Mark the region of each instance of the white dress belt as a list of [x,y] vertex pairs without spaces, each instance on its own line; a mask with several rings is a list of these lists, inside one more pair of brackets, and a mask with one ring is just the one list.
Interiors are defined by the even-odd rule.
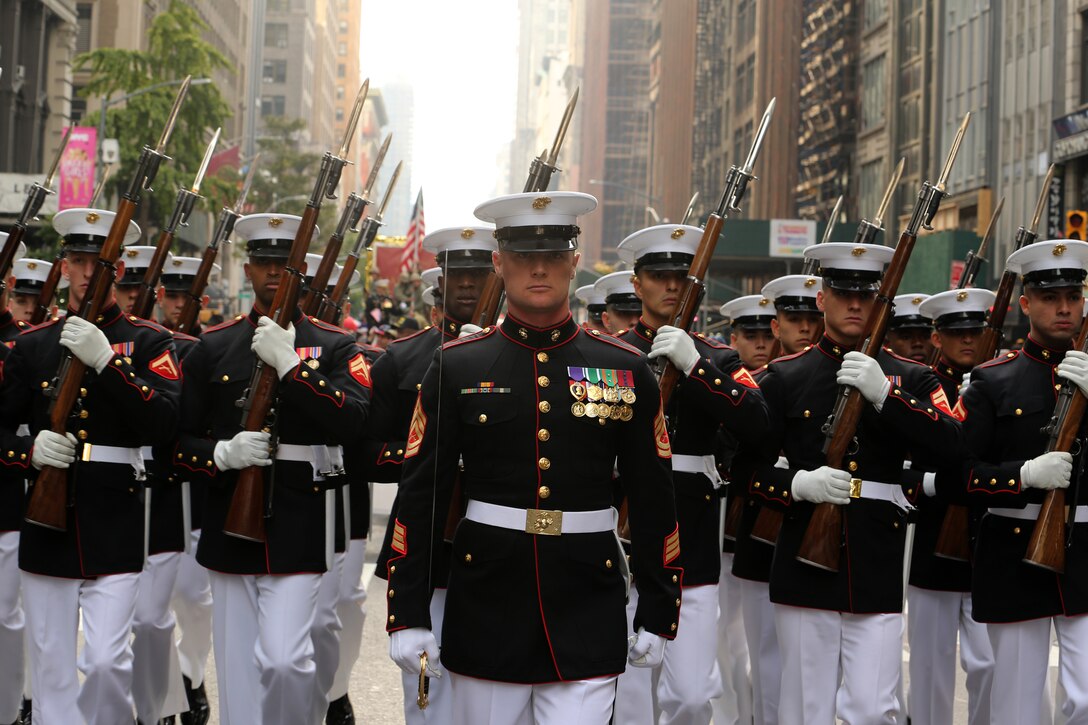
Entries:
[[618,522],[618,513],[615,508],[587,511],[557,511],[538,509],[522,509],[492,504],[476,500],[468,500],[465,519],[487,525],[539,535],[554,535],[614,531]]
[[133,468],[137,480],[144,480],[146,472],[144,464],[143,449],[139,447],[123,447],[84,443],[81,458],[82,462],[90,462],[129,465]]
[[[1008,518],[1033,521],[1038,519],[1041,508],[1041,504],[1027,504],[1024,508],[1020,509],[1016,508],[1008,508],[994,507],[988,508],[988,513]],[[1088,522],[1088,505],[1077,505],[1074,519],[1075,523],[1084,523]]]
[[704,474],[708,477],[715,488],[721,487],[724,483],[717,469],[716,461],[714,455],[705,455],[701,456],[678,454],[672,454],[672,471],[693,474]]
[[901,485],[875,481],[852,479],[851,484],[851,498],[861,498],[873,500],[881,500],[891,502],[904,511],[908,511],[914,508],[904,494]]
[[313,469],[314,479],[320,481],[328,477],[343,473],[343,452],[340,446],[329,447],[322,445],[304,445],[279,443],[276,448],[275,460],[309,463]]

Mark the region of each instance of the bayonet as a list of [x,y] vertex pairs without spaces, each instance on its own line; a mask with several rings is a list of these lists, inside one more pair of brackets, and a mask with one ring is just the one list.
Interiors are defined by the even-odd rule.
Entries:
[[826,243],[831,240],[832,233],[837,223],[843,205],[844,197],[840,194],[831,212],[825,227],[824,233],[821,239],[820,243]]
[[384,195],[379,205],[377,212],[375,216],[379,221],[383,219],[388,204],[391,199],[392,193],[402,171],[403,161],[399,161],[389,181]]
[[363,198],[369,202],[380,170],[391,143],[392,133],[387,135],[382,144],[371,167],[369,175],[363,190]]
[[545,149],[531,163],[528,177],[522,193],[539,192],[546,191],[549,187],[552,175],[558,170],[556,163],[578,100],[579,92],[577,88],[567,105],[563,115],[554,141],[551,150]]
[[766,107],[760,122],[752,145],[742,167],[732,166],[727,174],[725,188],[715,212],[717,216],[724,218],[731,212],[740,212],[739,206],[742,201],[749,183],[756,178],[752,172],[757,157],[761,148],[776,105],[776,98],[772,98]]
[[221,128],[217,128],[207,148],[190,191],[194,194],[198,193],[220,136]]
[[349,151],[354,135],[369,89],[369,78],[366,78],[360,88],[354,103],[348,122],[344,138],[340,147],[338,155],[341,159],[345,159]]
[[319,210],[323,199],[337,199],[336,194],[343,168],[351,162],[347,157],[369,88],[369,79],[365,79],[356,97],[337,155],[327,151],[322,160],[317,181],[307,205],[312,208]]
[[1056,165],[1052,163],[1049,167],[1043,182],[1029,229],[1030,233],[1037,237],[1038,226],[1045,211],[1052,183],[1055,173]]
[[104,189],[115,168],[115,164],[109,163],[104,165],[102,176],[97,186],[94,191],[89,204],[90,207],[94,207],[97,201]]
[[742,171],[747,174],[751,174],[756,159],[760,150],[770,123],[776,104],[776,98],[772,98],[766,108],[762,117],[756,133],[755,139],[743,166]]
[[254,180],[261,154],[258,152],[252,159],[240,193],[233,208],[233,212],[237,215],[241,215],[243,211],[245,202]]
[[63,136],[58,150],[46,175],[45,181],[43,185],[46,189],[51,190],[63,153],[68,143],[73,130],[73,126],[68,126]]
[[563,115],[547,161],[548,165],[554,167],[556,163],[576,106],[580,91],[580,87],[575,90],[566,107]]
[[994,233],[996,223],[1002,212],[1006,197],[1002,196],[998,204],[995,208],[989,221],[983,237],[975,256],[982,261],[986,261],[985,253]]
[[699,192],[695,192],[691,198],[682,218],[680,223],[683,225],[688,223],[689,220],[694,211],[697,202],[699,197]]
[[898,163],[888,183],[878,208],[871,221],[863,218],[858,227],[853,244],[874,244],[877,234],[884,229],[884,217],[900,181],[905,168],[905,158],[901,158]]
[[968,111],[965,115],[960,125],[954,138],[952,146],[947,157],[936,186],[940,191],[944,192],[946,188],[946,183],[968,127],[972,112]]
[[191,83],[192,75],[187,75],[183,81],[177,94],[173,105],[165,125],[155,148],[155,153],[162,155],[175,127],[182,103],[186,97]]
[[920,189],[917,203],[904,233],[916,237],[921,229],[932,230],[931,222],[946,194],[946,183],[966,132],[972,113],[967,112],[958,129],[936,185],[931,185],[927,180]]

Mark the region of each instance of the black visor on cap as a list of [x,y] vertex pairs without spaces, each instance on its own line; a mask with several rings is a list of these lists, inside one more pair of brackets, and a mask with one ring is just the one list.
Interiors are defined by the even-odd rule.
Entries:
[[611,294],[606,296],[606,306],[614,309],[619,312],[629,312],[633,313],[642,311],[642,301],[633,293],[627,292]]
[[247,254],[251,257],[257,257],[283,259],[287,259],[290,255],[290,251],[293,241],[292,239],[265,239],[248,239],[246,247]]
[[817,306],[815,297],[799,296],[781,296],[775,299],[774,304],[776,310],[784,312],[811,312],[819,314],[820,312]]
[[1074,286],[1081,286],[1088,274],[1084,268],[1063,268],[1059,269],[1050,269],[1034,271],[1023,275],[1023,283],[1025,287],[1044,288],[1050,288]]
[[116,281],[116,284],[123,286],[140,284],[143,280],[148,268],[140,267],[130,267],[126,265],[121,279]]
[[460,268],[473,269],[478,268],[491,269],[493,265],[491,251],[484,249],[470,249],[466,250],[451,250],[440,252],[436,255],[436,264],[444,269],[453,269]]
[[62,238],[62,247],[65,253],[90,253],[99,254],[106,240],[105,236],[85,234],[71,234]]
[[163,273],[159,281],[165,290],[173,292],[186,292],[190,289],[195,276],[191,275],[175,274]]
[[687,252],[673,251],[662,251],[648,253],[638,258],[635,262],[634,269],[636,273],[642,269],[662,271],[688,271],[694,258],[693,254]]
[[894,316],[889,322],[889,329],[905,329],[928,328],[932,328],[932,322],[929,318],[916,314]]
[[44,286],[44,282],[37,280],[21,279],[16,279],[12,289],[13,293],[31,295],[29,294],[37,295]]
[[734,330],[738,329],[753,330],[771,330],[771,321],[775,317],[768,315],[749,315],[747,316],[742,316],[732,319],[731,325]]
[[542,252],[573,251],[577,249],[577,239],[581,229],[575,225],[539,225],[537,226],[517,226],[500,228],[495,231],[495,237],[500,251],[521,252]]
[[845,291],[874,292],[878,290],[880,281],[883,273],[876,271],[849,269],[821,268],[820,272],[823,278],[824,284],[830,288]]
[[588,310],[588,319],[595,322],[599,323],[603,323],[603,317],[602,317],[604,310]]
[[598,316],[605,311],[606,307],[606,303],[594,303],[586,305],[589,314]]
[[939,316],[935,323],[935,327],[939,330],[947,330],[980,329],[985,327],[986,319],[986,313],[981,311],[971,311],[967,312],[954,312]]

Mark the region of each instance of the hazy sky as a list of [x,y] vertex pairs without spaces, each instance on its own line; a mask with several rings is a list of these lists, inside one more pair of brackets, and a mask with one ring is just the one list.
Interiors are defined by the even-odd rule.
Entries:
[[405,80],[414,86],[415,125],[412,199],[418,186],[423,186],[427,230],[473,222],[472,209],[494,195],[499,173],[496,161],[513,136],[516,101],[518,16],[516,0],[473,0],[467,4],[445,0],[362,0],[362,75],[371,79],[372,86],[379,89],[384,81]]

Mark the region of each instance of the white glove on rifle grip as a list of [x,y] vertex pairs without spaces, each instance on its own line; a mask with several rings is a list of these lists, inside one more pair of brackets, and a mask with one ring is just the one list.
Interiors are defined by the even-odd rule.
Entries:
[[804,470],[796,472],[791,485],[791,492],[796,500],[843,505],[850,503],[850,485],[851,477],[847,472],[826,466],[810,471]]
[[1071,381],[1086,395],[1088,395],[1088,354],[1077,350],[1069,350],[1065,355],[1062,362],[1055,368],[1058,376]]
[[651,359],[665,355],[671,363],[687,377],[700,359],[693,340],[687,332],[675,327],[667,325],[659,328],[655,335],[650,353],[647,355]]
[[241,431],[229,440],[216,442],[213,456],[216,466],[221,470],[239,470],[252,466],[266,466],[272,463],[269,450],[270,442],[270,434],[262,431]]
[[470,323],[464,323],[461,327],[458,335],[458,339],[461,339],[480,332],[484,329],[477,325]]
[[419,676],[420,670],[420,657],[422,653],[426,652],[428,659],[427,677],[441,677],[439,646],[432,631],[421,627],[400,630],[393,632],[390,637],[390,657],[406,674]]
[[880,411],[890,389],[890,383],[876,359],[856,351],[845,353],[843,362],[836,376],[837,383],[841,385],[849,385],[857,388],[864,398]]
[[267,316],[262,316],[259,321],[251,343],[251,348],[264,363],[273,366],[281,380],[300,364],[300,359],[294,347],[295,331],[293,324],[289,324],[287,328],[282,328]]
[[663,660],[664,650],[666,640],[659,635],[651,633],[640,627],[637,633],[630,638],[628,661],[633,667],[650,668],[660,665]]
[[47,429],[43,429],[36,435],[31,456],[31,463],[34,468],[40,469],[47,466],[59,469],[67,469],[75,459],[77,440],[72,433],[59,434]]
[[1072,470],[1072,455],[1067,452],[1052,451],[1026,461],[1022,466],[1020,472],[1021,483],[1024,488],[1034,488],[1047,490],[1059,488],[1069,488]]
[[59,344],[71,351],[73,355],[86,365],[92,368],[97,372],[101,372],[115,355],[105,335],[98,327],[84,319],[76,316],[66,318],[59,339]]

